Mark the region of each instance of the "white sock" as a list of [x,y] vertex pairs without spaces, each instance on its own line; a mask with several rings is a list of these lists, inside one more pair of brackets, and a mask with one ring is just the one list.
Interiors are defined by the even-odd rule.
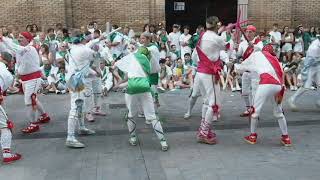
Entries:
[[8,128],[5,128],[1,129],[1,141],[0,139],[2,149],[3,151],[3,157],[6,158],[11,156],[10,148],[11,148],[12,133],[11,132]]
[[82,115],[82,116],[79,120],[78,118],[79,128],[82,129],[86,129],[84,119],[84,115]]
[[76,140],[75,139],[75,130],[76,122],[76,118],[69,115],[68,121],[67,136],[67,140],[72,141]]
[[243,97],[245,104],[247,108],[251,106],[250,101],[250,99],[248,95],[244,95],[241,97]]
[[42,103],[38,100],[37,101],[37,109],[40,114],[41,115],[45,113]]
[[131,137],[136,135],[136,123],[133,118],[128,118],[127,120],[127,124],[129,132],[129,133]]
[[37,114],[36,110],[33,110],[32,106],[27,106],[27,112],[30,112],[28,113],[31,124],[33,122],[35,122],[37,121],[36,113]]
[[94,107],[96,107],[100,106],[100,96],[101,98],[100,94],[95,93],[94,96]]
[[278,119],[279,126],[281,130],[283,136],[284,135],[288,135],[287,124],[285,117]]
[[197,100],[197,97],[192,97],[192,95],[189,99],[189,104],[187,114],[191,114],[191,112]]
[[202,117],[201,117],[203,120],[206,116],[207,111],[208,107],[208,105],[207,104],[203,104],[202,109]]
[[255,133],[256,132],[257,122],[258,118],[251,118],[250,129],[251,133]]
[[154,130],[154,131],[156,134],[159,140],[165,140],[164,138],[164,134],[162,126],[159,120],[152,120],[152,126]]

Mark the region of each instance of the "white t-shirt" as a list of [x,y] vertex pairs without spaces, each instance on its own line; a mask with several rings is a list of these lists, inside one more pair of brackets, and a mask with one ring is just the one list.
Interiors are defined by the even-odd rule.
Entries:
[[122,45],[123,38],[119,35],[115,35],[117,36],[113,39],[112,43],[120,42],[118,43],[121,43],[116,46],[112,46],[111,49],[112,54],[115,54],[117,58],[118,57],[122,54],[124,48],[123,47],[123,43]]
[[279,46],[280,44],[280,42],[282,38],[281,35],[281,33],[277,31],[276,32],[272,31],[269,33],[271,37],[272,38],[275,40],[275,44],[276,42]]
[[181,49],[180,46],[179,42],[181,34],[179,30],[178,32],[174,33],[174,32],[169,33],[169,37],[168,35],[169,40],[171,43],[170,45],[174,44],[175,45],[177,50],[180,50]]
[[[181,44],[184,43],[188,43],[189,41],[192,37],[190,34],[184,35],[186,34],[182,34],[179,39],[179,40]],[[181,46],[181,55],[183,59],[183,55],[186,53],[191,53],[191,49],[188,45],[186,46]]]

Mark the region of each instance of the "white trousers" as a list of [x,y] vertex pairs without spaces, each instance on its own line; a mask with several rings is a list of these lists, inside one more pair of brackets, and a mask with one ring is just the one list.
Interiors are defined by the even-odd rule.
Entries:
[[280,91],[282,87],[280,85],[268,84],[261,84],[263,85],[259,85],[256,91],[256,92],[253,105],[254,109],[255,107],[255,111],[252,115],[253,118],[255,118],[259,117],[261,111],[264,104],[269,100],[271,100],[273,108],[273,115],[277,118],[284,118],[284,117],[281,104],[277,104],[275,100],[275,95]]
[[5,115],[6,111],[5,113],[4,108],[1,104],[0,107],[3,109],[1,110],[0,108],[0,129],[5,128],[7,128],[7,124],[6,113]]
[[249,101],[249,104],[246,102],[246,106],[252,106],[252,102],[254,98],[257,88],[259,84],[259,78],[257,73],[249,72],[244,72],[242,75],[242,95],[244,98],[249,98],[248,100],[244,99],[246,100],[244,101]]
[[127,107],[129,111],[128,114],[128,118],[132,118],[137,115],[139,107],[139,104],[141,104],[144,115],[147,120],[157,120],[154,107],[154,102],[152,96],[150,92],[145,92],[147,93],[133,94],[135,95],[125,94],[125,99]]
[[77,109],[76,100],[78,100],[78,99],[83,101],[84,103],[82,107],[83,108],[84,108],[85,100],[85,92],[83,91],[81,92],[70,92],[71,97],[70,102],[70,108],[69,117],[73,117],[71,118],[77,117]]
[[84,82],[85,84],[85,88],[84,93],[83,93],[85,98],[84,99],[84,106],[83,111],[86,112],[90,112],[93,107],[94,107],[93,90],[93,78],[86,78]]
[[37,78],[39,79],[35,79],[27,81],[23,81],[22,84],[23,89],[24,93],[24,99],[25,105],[30,105],[32,104],[31,97],[31,96],[34,92],[36,95],[41,86],[41,82],[42,82],[41,78]]
[[287,135],[288,134],[287,129],[287,125],[285,117],[283,112],[282,105],[283,104],[278,104],[275,99],[276,94],[280,91],[282,87],[280,85],[268,84],[264,84],[258,86],[254,99],[253,108],[254,106],[254,112],[251,116],[251,120],[250,125],[251,133],[255,133],[256,128],[257,124],[257,120],[258,120],[262,109],[264,104],[269,100],[271,100],[273,108],[273,114],[274,116],[278,121],[281,131],[283,135]]
[[[70,108],[68,120],[67,137],[68,140],[74,140],[75,138],[75,131],[77,124],[79,128],[85,128],[84,121],[84,114],[83,109],[85,101],[85,92],[83,91],[81,92],[72,92],[70,93],[71,97],[70,102]],[[76,104],[80,102],[82,102],[82,107],[80,104],[79,106]]]
[[213,109],[212,107],[215,105],[219,105],[219,100],[220,102],[218,95],[220,95],[220,88],[218,88],[218,83],[216,83],[215,78],[213,75],[211,75],[197,72],[195,83],[196,82],[198,83],[194,85],[194,87],[198,87],[200,89],[196,89],[195,92],[196,93],[200,91],[200,92],[204,99],[203,108],[203,115],[206,122],[211,123],[213,120],[214,117],[216,119],[218,114],[214,114]]
[[92,86],[93,94],[101,94],[102,92],[102,81],[100,77],[94,77],[92,81]]

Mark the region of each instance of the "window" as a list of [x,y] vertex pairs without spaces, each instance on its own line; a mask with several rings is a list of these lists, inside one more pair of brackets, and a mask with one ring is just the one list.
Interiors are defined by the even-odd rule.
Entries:
[[185,2],[174,2],[174,11],[185,11]]

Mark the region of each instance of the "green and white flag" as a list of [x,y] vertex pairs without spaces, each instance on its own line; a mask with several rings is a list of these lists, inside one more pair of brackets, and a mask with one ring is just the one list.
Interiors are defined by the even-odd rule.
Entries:
[[127,55],[120,60],[116,62],[115,66],[116,66],[122,71],[128,74],[128,84],[127,93],[130,94],[137,94],[141,93],[150,92],[151,91],[149,79],[150,69],[150,62],[147,56],[137,52],[137,53]]

